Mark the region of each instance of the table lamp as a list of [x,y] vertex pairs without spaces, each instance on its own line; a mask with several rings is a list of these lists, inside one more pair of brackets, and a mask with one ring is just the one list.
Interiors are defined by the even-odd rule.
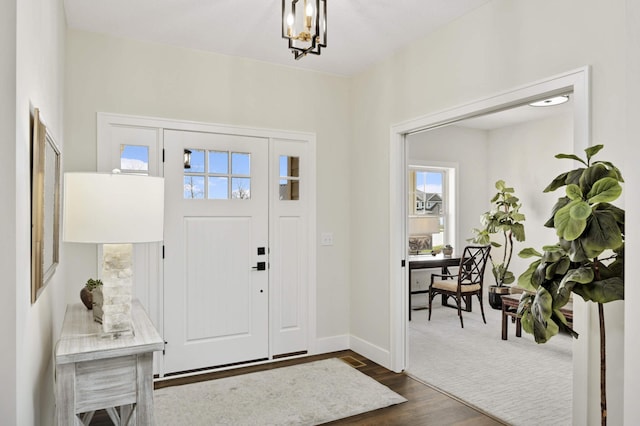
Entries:
[[439,218],[435,216],[410,216],[408,227],[410,247],[410,252],[414,252],[416,254],[422,250],[431,248],[431,242],[429,241],[429,247],[419,241],[421,237],[427,237],[431,238],[432,234],[439,233],[440,231],[440,225]]
[[103,306],[102,327],[104,334],[114,337],[134,332],[131,328],[131,306],[133,282],[133,243],[157,242],[163,240],[164,190],[164,178],[129,174],[121,174],[115,169],[113,173],[99,173],[69,172],[64,174],[63,219],[63,240],[67,242],[103,244],[102,276],[103,288]]

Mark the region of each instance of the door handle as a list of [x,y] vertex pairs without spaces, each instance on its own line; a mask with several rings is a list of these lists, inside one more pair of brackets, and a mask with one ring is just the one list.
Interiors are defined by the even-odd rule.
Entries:
[[262,271],[262,270],[266,270],[266,262],[258,262],[256,266],[252,267],[252,269]]

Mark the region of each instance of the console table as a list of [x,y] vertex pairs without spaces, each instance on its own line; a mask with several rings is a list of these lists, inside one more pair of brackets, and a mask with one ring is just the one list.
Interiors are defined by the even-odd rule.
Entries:
[[[80,303],[68,305],[66,311],[61,334],[55,350],[56,374],[56,404],[58,425],[78,425],[89,424],[95,410],[106,409],[112,421],[117,425],[154,425],[153,402],[153,352],[163,350],[164,342],[151,322],[138,300],[132,302],[132,315],[133,335],[115,338],[101,337],[101,325],[93,321],[92,312]],[[120,407],[120,412],[115,411],[115,407]]]
[[[428,290],[421,290],[411,291],[412,277],[413,270],[420,269],[426,269],[441,268],[441,274],[449,274],[448,267],[453,266],[459,266],[460,260],[460,256],[453,255],[451,256],[445,256],[441,253],[434,256],[430,254],[424,255],[411,255],[408,262],[409,268],[409,300],[408,304],[409,310],[409,320],[411,320],[411,295],[428,293]],[[465,310],[470,311],[471,309],[471,298],[467,297],[465,300]],[[449,306],[444,295],[443,294],[442,301],[443,305]]]

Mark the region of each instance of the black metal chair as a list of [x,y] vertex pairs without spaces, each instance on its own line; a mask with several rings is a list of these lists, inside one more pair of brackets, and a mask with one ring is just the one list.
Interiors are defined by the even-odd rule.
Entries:
[[465,246],[460,262],[458,273],[449,275],[445,274],[432,274],[429,289],[429,313],[428,318],[430,321],[432,310],[432,301],[435,296],[439,294],[443,296],[443,300],[449,297],[453,297],[456,301],[461,327],[464,328],[462,313],[462,301],[464,297],[469,298],[475,294],[478,298],[483,320],[486,325],[482,296],[484,273],[491,246],[487,245],[480,246],[476,245]]

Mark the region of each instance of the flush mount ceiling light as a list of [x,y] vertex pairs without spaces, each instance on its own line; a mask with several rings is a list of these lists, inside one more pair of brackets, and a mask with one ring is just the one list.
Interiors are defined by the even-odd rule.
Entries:
[[557,96],[538,101],[530,103],[529,105],[535,107],[541,107],[559,105],[564,103],[568,101],[570,96],[566,95],[559,95],[561,96]]
[[327,47],[327,37],[326,0],[282,0],[282,37],[288,40],[288,46],[294,55],[295,59],[298,60],[308,54],[320,55],[322,47]]

